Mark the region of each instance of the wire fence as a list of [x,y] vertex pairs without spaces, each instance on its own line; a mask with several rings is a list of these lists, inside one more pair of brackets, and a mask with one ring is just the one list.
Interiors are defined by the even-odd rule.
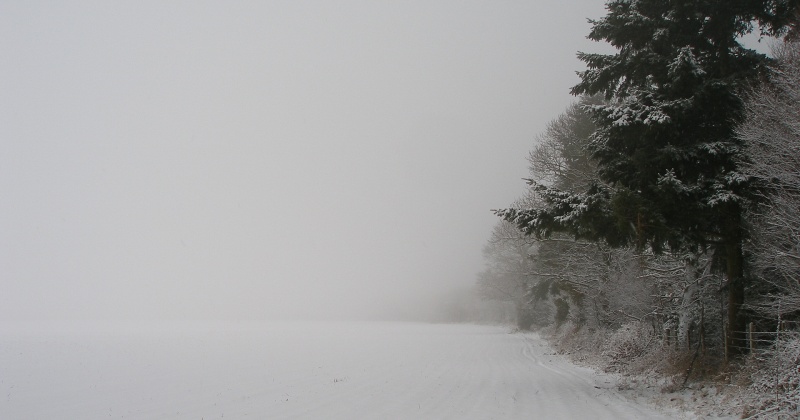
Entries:
[[742,350],[752,353],[774,351],[774,346],[779,344],[782,338],[800,337],[800,321],[791,321],[776,319],[774,326],[774,330],[759,330],[754,322],[749,322],[747,331],[734,331],[734,339],[727,346],[732,349]]
[[[765,323],[763,319],[758,323],[752,322],[747,325],[747,330],[734,332],[731,342],[722,343],[725,347],[725,354],[744,354],[751,353],[756,354],[764,352],[773,351],[775,344],[784,338],[800,338],[800,321],[775,320]],[[690,330],[679,334],[678,328],[665,328],[661,336],[663,344],[668,347],[674,347],[690,348],[704,340],[701,331]],[[763,328],[770,324],[774,326],[770,329]]]
[[[761,318],[749,323],[744,330],[734,330],[730,341],[724,340],[730,331],[724,326],[717,336],[717,346],[723,345],[726,361],[730,355],[747,355],[751,371],[747,374],[753,382],[752,400],[746,400],[748,404],[753,404],[754,410],[751,415],[757,418],[793,418],[800,419],[800,321],[777,318]],[[705,353],[706,345],[703,330],[682,329],[680,335],[676,325],[666,328],[662,331],[662,344],[671,347]],[[714,347],[720,351],[714,355],[721,356],[723,348]],[[691,375],[687,372],[686,379]]]
[[735,331],[734,335],[738,335],[738,339],[727,345],[726,354],[729,349],[734,349],[741,353],[749,353],[751,360],[759,364],[760,370],[762,389],[770,389],[773,394],[771,399],[757,411],[758,417],[771,418],[778,412],[792,413],[787,418],[800,418],[800,394],[798,394],[798,376],[800,376],[800,352],[798,346],[800,339],[800,321],[787,321],[779,318],[774,320],[774,327],[770,330],[758,330],[755,323],[749,323],[746,331]]

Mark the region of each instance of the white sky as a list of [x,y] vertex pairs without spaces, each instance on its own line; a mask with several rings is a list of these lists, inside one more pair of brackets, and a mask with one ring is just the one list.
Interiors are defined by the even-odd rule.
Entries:
[[399,308],[414,308],[456,286],[472,284],[482,265],[481,250],[497,218],[488,210],[508,205],[524,191],[525,159],[535,136],[574,99],[568,93],[582,67],[575,53],[605,48],[584,39],[590,28],[585,18],[603,16],[603,1],[259,1],[1,2],[0,16],[0,319],[11,321],[62,319],[253,319],[300,317],[356,317]]

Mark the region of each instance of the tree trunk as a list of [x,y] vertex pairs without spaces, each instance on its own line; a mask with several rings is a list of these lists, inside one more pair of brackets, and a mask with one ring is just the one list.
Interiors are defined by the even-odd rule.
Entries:
[[741,229],[738,222],[731,232],[725,240],[726,261],[726,275],[728,282],[727,287],[728,291],[727,302],[728,309],[727,314],[728,326],[725,339],[727,352],[726,359],[745,353],[746,345],[746,320],[741,313],[741,308],[744,303],[745,286],[741,237]]

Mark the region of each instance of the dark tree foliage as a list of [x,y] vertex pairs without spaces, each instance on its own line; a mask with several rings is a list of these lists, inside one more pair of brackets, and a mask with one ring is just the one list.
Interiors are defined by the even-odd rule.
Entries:
[[759,28],[763,35],[780,36],[790,29],[798,9],[799,0],[620,0],[607,2],[608,15],[594,22],[588,38],[611,43],[618,51],[612,55],[579,53],[579,58],[587,64],[587,70],[578,73],[582,81],[571,90],[574,95],[603,95],[608,102],[588,107],[597,127],[589,147],[602,181],[579,193],[562,191],[530,181],[547,206],[535,209],[505,209],[496,213],[531,235],[546,236],[555,231],[569,232],[579,238],[606,242],[613,246],[635,245],[654,249],[696,250],[710,244],[718,247],[727,267],[729,345],[736,331],[744,330],[739,310],[744,298],[742,241],[745,236],[741,211],[749,195],[749,180],[739,172],[742,144],[733,131],[744,118],[742,90],[760,81],[770,59],[739,44],[740,37]]

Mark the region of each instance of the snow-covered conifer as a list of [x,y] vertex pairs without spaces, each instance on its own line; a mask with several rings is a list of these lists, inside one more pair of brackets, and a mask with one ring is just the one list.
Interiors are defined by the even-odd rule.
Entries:
[[751,190],[738,165],[742,143],[733,131],[744,115],[742,90],[762,78],[770,58],[740,44],[740,38],[760,27],[762,34],[780,36],[789,29],[798,5],[798,0],[763,1],[759,0],[612,0],[607,3],[608,15],[593,22],[589,39],[608,42],[618,50],[615,54],[578,54],[588,68],[579,74],[582,81],[571,90],[576,95],[602,94],[609,102],[588,107],[598,127],[589,146],[604,185],[594,184],[584,192],[558,192],[547,186],[535,187],[548,204],[545,208],[498,211],[498,215],[517,224],[527,233],[569,232],[579,237],[605,241],[612,245],[637,244],[657,251],[667,247],[677,251],[715,246],[726,265],[728,300],[728,347],[732,350],[746,324],[739,310],[744,302],[745,279],[743,273],[742,241],[746,236],[741,212]]

